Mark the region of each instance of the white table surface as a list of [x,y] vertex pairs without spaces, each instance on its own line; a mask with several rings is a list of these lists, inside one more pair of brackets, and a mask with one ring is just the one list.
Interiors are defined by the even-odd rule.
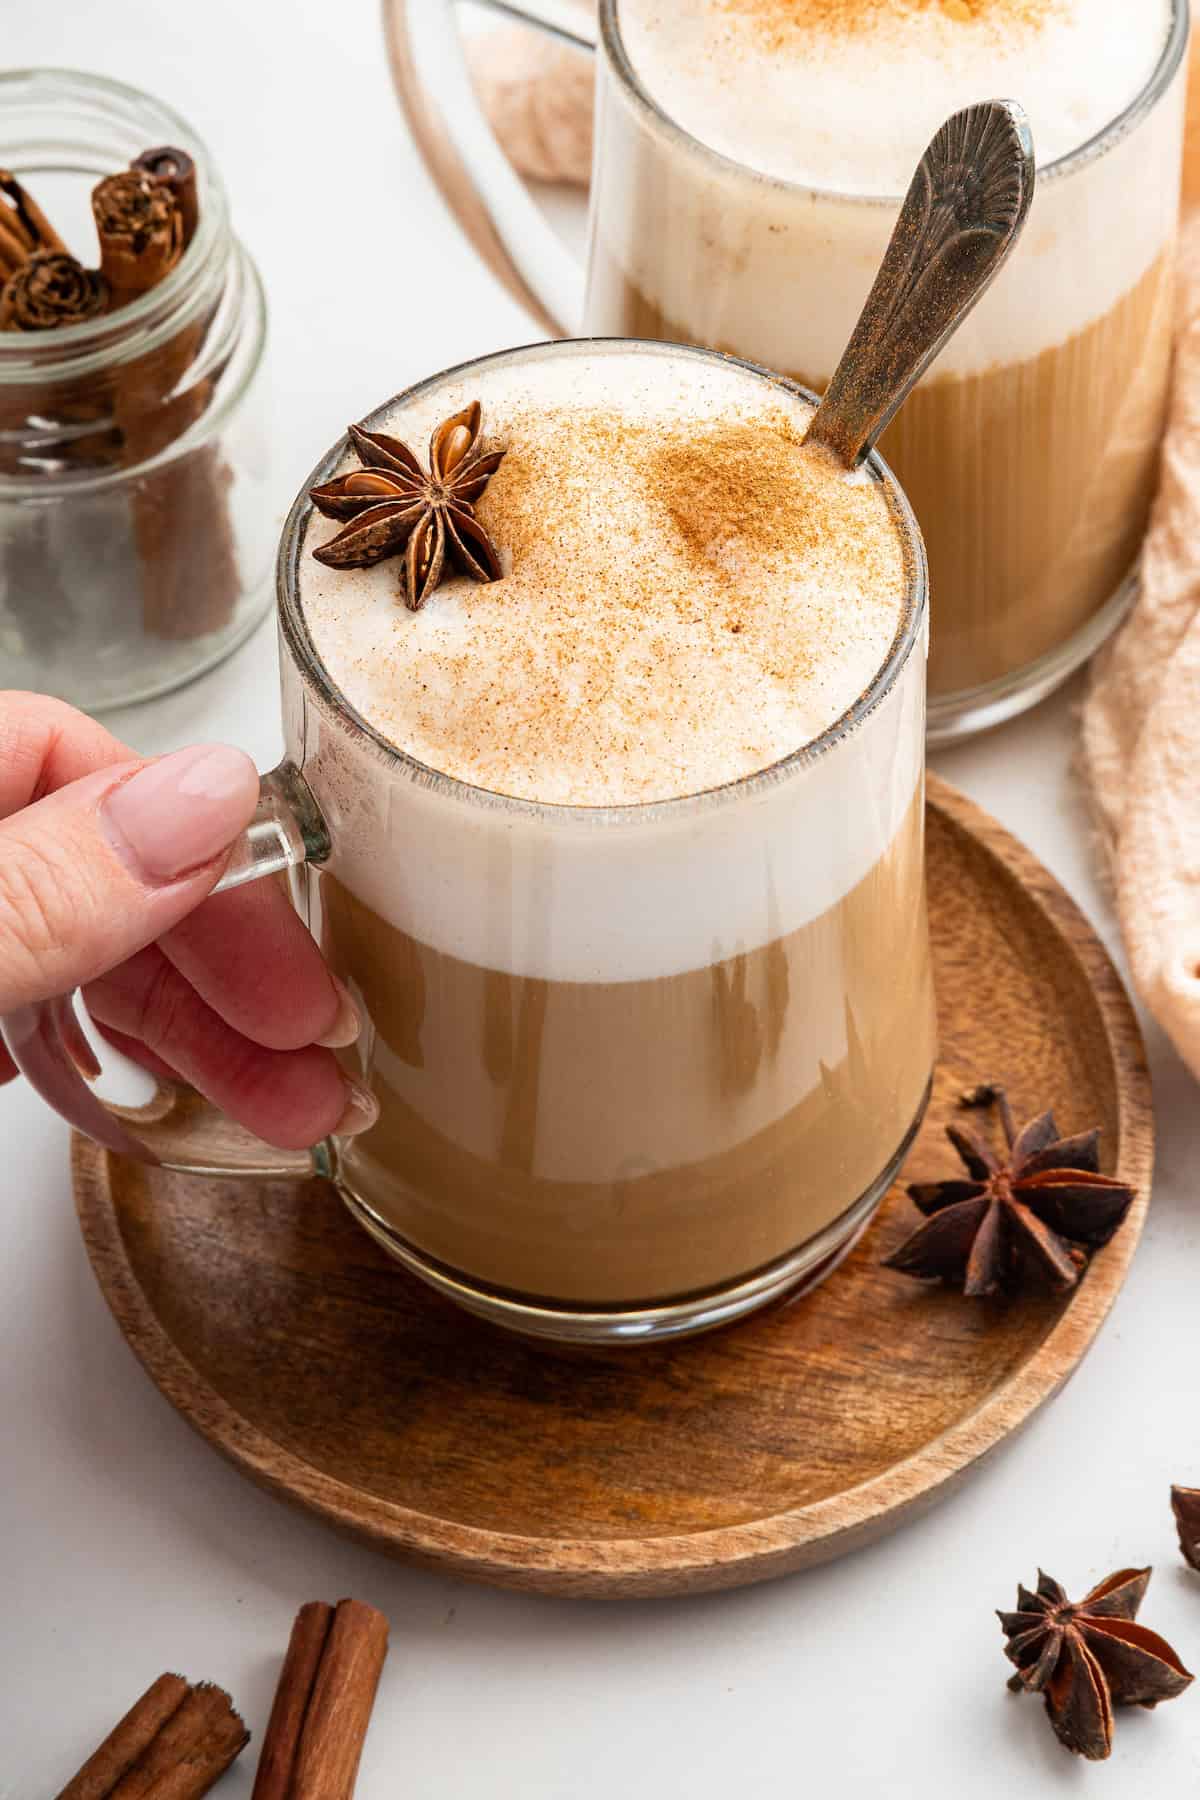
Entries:
[[[1110,1771],[1089,1776],[1053,1742],[1036,1701],[1009,1698],[996,1618],[1041,1562],[1076,1594],[1120,1565],[1158,1564],[1144,1614],[1200,1668],[1200,1581],[1178,1562],[1168,1504],[1171,1479],[1200,1483],[1196,1323],[1200,1250],[1195,1193],[1200,1145],[1196,1087],[1158,1033],[1150,1031],[1160,1137],[1158,1182],[1144,1244],[1111,1320],[1068,1391],[954,1499],[874,1548],[816,1572],[735,1594],[668,1603],[590,1605],[503,1594],[394,1565],[255,1490],[176,1417],[124,1344],[95,1286],[74,1224],[64,1126],[19,1087],[0,1094],[5,1178],[0,1230],[0,1800],[50,1797],[125,1707],[166,1666],[227,1685],[260,1739],[291,1620],[303,1599],[355,1593],[387,1610],[394,1636],[357,1788],[360,1797],[507,1797],[824,1792],[846,1797],[1070,1795],[1087,1779],[1105,1792],[1168,1799],[1200,1792],[1200,1691],[1158,1711],[1122,1713]],[[65,0],[22,8],[6,0],[2,52],[7,65],[67,64],[124,78],[163,96],[193,121],[224,168],[238,227],[259,260],[270,296],[278,409],[278,515],[324,445],[381,397],[449,363],[537,335],[463,243],[419,163],[394,104],[373,0],[206,0],[190,8],[149,0]],[[1087,821],[1070,772],[1079,684],[1028,718],[934,764],[1024,837],[1114,944],[1113,923],[1090,861]],[[265,626],[231,662],[181,694],[117,717],[114,729],[149,753],[204,736],[243,744],[266,768],[279,754],[274,634]],[[218,1789],[231,1800],[250,1794],[253,1751]]]

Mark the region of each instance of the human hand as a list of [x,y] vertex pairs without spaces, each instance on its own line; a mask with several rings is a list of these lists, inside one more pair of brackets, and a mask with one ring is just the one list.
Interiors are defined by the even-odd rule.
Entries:
[[[209,899],[233,842],[254,814],[260,784],[252,761],[241,752],[224,746],[199,745],[150,761],[140,758],[94,721],[61,702],[33,694],[0,692],[0,1015],[82,986],[89,1014],[113,1044],[154,1073],[192,1084],[234,1120],[281,1149],[306,1147],[333,1131],[349,1136],[373,1123],[376,1103],[341,1071],[331,1050],[355,1041],[358,1013],[278,885],[268,879]],[[17,1073],[0,1044],[0,1084]]]

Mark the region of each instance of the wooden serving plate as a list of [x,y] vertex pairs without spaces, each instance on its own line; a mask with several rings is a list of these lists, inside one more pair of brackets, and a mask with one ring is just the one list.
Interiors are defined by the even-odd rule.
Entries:
[[156,1383],[182,1415],[253,1480],[380,1549],[482,1581],[567,1595],[633,1597],[732,1587],[813,1565],[874,1539],[947,1494],[1063,1385],[1092,1342],[1122,1283],[1144,1224],[1152,1165],[1151,1089],[1137,1023],[1113,965],[1080,912],[1030,853],[954,789],[931,779],[928,814],[930,903],[943,1044],[932,1107],[905,1174],[929,1180],[952,1165],[941,1130],[961,1089],[989,1077],[1005,1080],[1019,1116],[1052,1101],[1063,1129],[1104,1125],[1107,1164],[1140,1190],[1127,1223],[1071,1296],[977,1303],[906,1279],[879,1266],[918,1218],[899,1184],[860,1244],[826,1284],[798,1303],[690,1343],[570,1359],[507,1337],[462,1315],[393,1265],[352,1222],[329,1188],[182,1177],[140,1167],[76,1138],[73,1164],[79,1217],[96,1275],[122,1330]]

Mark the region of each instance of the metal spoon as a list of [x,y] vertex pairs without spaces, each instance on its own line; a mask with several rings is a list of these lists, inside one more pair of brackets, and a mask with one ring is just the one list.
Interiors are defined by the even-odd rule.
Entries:
[[824,445],[848,468],[863,460],[919,379],[999,272],[1023,227],[1033,194],[1035,167],[1032,139],[1025,111],[1012,101],[991,101],[954,114],[938,131],[917,167],[871,293],[811,425],[806,441]]

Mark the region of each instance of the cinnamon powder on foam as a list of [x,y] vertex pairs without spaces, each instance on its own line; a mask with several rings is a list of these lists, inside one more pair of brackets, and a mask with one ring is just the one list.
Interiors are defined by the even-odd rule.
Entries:
[[[805,434],[793,416],[781,409],[744,419],[728,418],[637,434],[623,416],[598,411],[574,420],[560,438],[550,432],[536,450],[525,443],[513,448],[477,510],[517,565],[528,566],[531,553],[545,550],[547,494],[558,490],[568,502],[572,483],[591,466],[624,464],[635,481],[647,519],[657,514],[676,550],[671,566],[653,553],[644,564],[636,529],[624,553],[606,559],[608,569],[587,571],[636,615],[643,601],[668,599],[695,619],[697,591],[743,592],[748,571],[753,584],[790,574],[834,545],[855,559],[866,586],[895,586],[898,551],[896,531],[875,489],[849,481],[819,455],[801,452]],[[728,629],[725,615],[705,622]]]
[[760,31],[774,46],[796,31],[848,35],[916,19],[940,19],[949,23],[1035,29],[1062,12],[1065,0],[719,0],[724,12],[743,19]]
[[[636,659],[656,657],[654,684],[663,714],[692,694],[691,675],[700,659],[730,651],[735,640],[751,646],[745,666],[788,686],[811,678],[839,645],[802,628],[784,598],[798,571],[834,554],[852,559],[862,591],[899,616],[904,584],[903,554],[890,513],[874,486],[850,481],[818,455],[801,451],[803,433],[795,417],[782,410],[638,433],[622,415],[599,410],[544,422],[541,432],[521,431],[477,508],[540,620],[536,640],[515,646],[508,671],[525,700],[519,732],[534,731],[541,746],[574,761],[595,726],[593,710]],[[623,469],[628,511],[613,494],[612,538],[605,550],[578,540],[578,519],[556,529],[547,502],[552,495],[569,520],[594,470]],[[461,690],[457,731],[484,736],[494,723],[495,694],[482,691],[473,703]],[[594,746],[598,762],[630,747],[599,732]],[[687,646],[681,666],[672,669],[677,627]],[[580,706],[593,716],[585,732]]]
[[746,774],[809,742],[857,697],[883,661],[901,616],[905,586],[904,548],[885,498],[873,482],[852,478],[800,446],[806,420],[784,407],[733,407],[706,418],[646,421],[611,408],[516,405],[494,427],[509,450],[476,508],[501,552],[506,578],[487,586],[452,580],[416,618],[394,608],[396,633],[355,658],[356,702],[392,740],[432,765],[494,791],[586,804],[669,798]]

